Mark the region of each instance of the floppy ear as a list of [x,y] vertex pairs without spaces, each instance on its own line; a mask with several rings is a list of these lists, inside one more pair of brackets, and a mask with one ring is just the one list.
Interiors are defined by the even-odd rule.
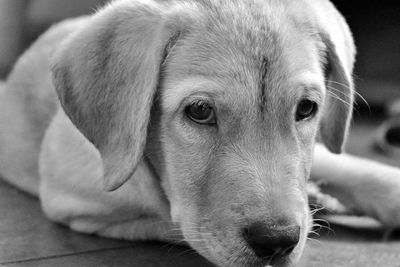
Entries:
[[160,69],[167,54],[179,35],[179,30],[174,28],[174,23],[167,24],[165,12],[166,8],[151,0],[145,1],[121,1],[113,3],[92,17],[88,23],[67,39],[60,50],[56,54],[52,68],[53,80],[62,106],[66,114],[87,139],[95,145],[102,156],[104,171],[104,188],[110,191],[118,188],[131,177],[142,157],[146,142],[147,132],[154,95],[159,84]]
[[321,138],[323,142],[330,151],[336,153],[341,153],[345,142],[351,120],[354,98],[353,69],[355,58],[355,48],[353,39],[349,28],[343,17],[329,1],[325,0],[312,1],[313,6],[316,7],[317,23],[319,30],[319,35],[324,45],[324,49],[326,54],[326,83],[327,95],[324,113],[322,117],[320,129]]

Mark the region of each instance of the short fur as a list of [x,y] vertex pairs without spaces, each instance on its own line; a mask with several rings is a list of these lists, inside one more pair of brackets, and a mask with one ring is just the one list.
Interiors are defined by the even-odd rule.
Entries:
[[[361,185],[395,197],[400,195],[400,174],[397,169],[372,163],[368,175],[342,163],[361,161],[347,155],[332,155],[342,151],[350,122],[353,99],[352,75],[355,51],[351,34],[343,18],[329,1],[253,0],[232,1],[212,0],[180,1],[122,0],[115,1],[92,16],[63,22],[51,28],[22,56],[4,85],[0,85],[0,172],[7,181],[39,197],[47,216],[78,231],[118,238],[186,242],[209,260],[221,266],[263,266],[271,260],[258,258],[243,238],[243,229],[254,222],[273,227],[295,225],[301,227],[300,241],[292,253],[276,262],[276,266],[295,265],[301,255],[310,226],[310,218],[307,197],[307,181],[312,171],[312,179],[328,182],[334,195],[347,205],[356,207],[391,227],[399,226],[399,205],[387,205],[385,199],[369,200],[364,190],[355,190]],[[206,100],[213,104],[217,117],[217,127],[196,124],[185,116],[185,106],[198,99]],[[304,98],[313,99],[319,106],[319,111],[313,119],[296,122],[294,114],[298,102]],[[326,165],[343,171],[338,179],[335,171],[324,172]],[[319,145],[313,150],[318,137],[331,152]]]

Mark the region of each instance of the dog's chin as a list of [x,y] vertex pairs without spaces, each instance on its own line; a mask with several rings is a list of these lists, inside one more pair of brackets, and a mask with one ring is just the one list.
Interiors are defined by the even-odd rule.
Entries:
[[[267,266],[276,267],[294,267],[298,261],[298,256],[294,254],[289,256],[278,259],[261,259],[257,257],[252,255],[248,255],[241,253],[233,253],[230,255],[226,255],[225,257],[221,255],[213,255],[200,253],[210,261],[218,266],[225,267],[263,267]],[[225,252],[229,253],[229,249]]]

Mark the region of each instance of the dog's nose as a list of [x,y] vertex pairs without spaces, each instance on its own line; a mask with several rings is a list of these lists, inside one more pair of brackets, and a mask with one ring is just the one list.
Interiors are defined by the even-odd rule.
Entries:
[[255,253],[259,258],[268,259],[272,260],[273,259],[281,258],[290,254],[298,243],[300,235],[300,227],[296,225],[270,227],[262,222],[257,222],[252,224],[248,227],[244,229],[244,237],[248,244]]

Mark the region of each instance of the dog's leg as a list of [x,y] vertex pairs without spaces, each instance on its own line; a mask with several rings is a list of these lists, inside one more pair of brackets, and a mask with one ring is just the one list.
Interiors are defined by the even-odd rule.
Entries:
[[156,217],[151,219],[151,218],[146,218],[123,222],[113,225],[108,226],[95,234],[99,234],[97,235],[113,238],[132,240],[149,240],[162,241],[172,243],[176,243],[182,245],[187,245],[178,226],[171,222],[163,221]]
[[394,228],[400,226],[400,169],[369,160],[360,158],[346,154],[337,155],[330,152],[321,145],[317,144],[314,155],[314,162],[311,175],[311,179],[321,184],[322,190],[338,199],[343,204],[351,209],[354,209],[379,220],[385,227]]

